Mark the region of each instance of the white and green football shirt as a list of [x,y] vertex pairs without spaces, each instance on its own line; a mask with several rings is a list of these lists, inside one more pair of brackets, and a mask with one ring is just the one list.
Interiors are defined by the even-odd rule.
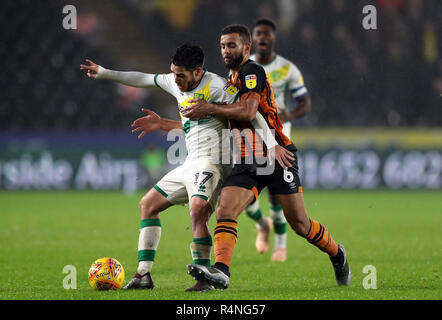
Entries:
[[189,100],[198,98],[214,104],[230,104],[235,101],[237,93],[237,89],[223,78],[211,72],[205,71],[204,75],[196,88],[190,91],[184,92],[180,91],[175,82],[173,73],[165,74],[157,74],[154,79],[155,85],[174,96],[178,102],[178,106],[185,136],[186,145],[188,153],[187,157],[191,159],[212,159],[218,163],[222,163],[222,156],[230,153],[230,147],[229,136],[222,130],[227,128],[227,120],[223,118],[215,116],[208,116],[198,120],[191,120],[182,115],[181,111],[190,105]]
[[[260,65],[264,68],[270,83],[273,89],[276,105],[281,109],[287,109],[288,105],[288,95],[291,95],[295,99],[307,94],[307,89],[304,84],[303,76],[297,66],[290,61],[279,55],[275,54],[275,58],[268,64]],[[249,58],[256,61],[256,55],[254,54]]]

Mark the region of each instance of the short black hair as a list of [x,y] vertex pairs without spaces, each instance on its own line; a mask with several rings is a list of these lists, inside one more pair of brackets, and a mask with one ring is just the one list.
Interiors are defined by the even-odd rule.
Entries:
[[247,26],[240,24],[232,24],[227,26],[222,30],[221,35],[224,35],[234,33],[238,33],[243,42],[251,44],[252,42],[251,38],[251,34]]
[[201,47],[197,45],[194,45],[187,43],[177,48],[171,62],[177,66],[181,66],[185,67],[188,71],[192,71],[199,67],[203,67],[204,63],[204,53]]
[[260,18],[262,19],[258,19],[254,24],[253,28],[260,25],[264,25],[268,26],[272,28],[275,33],[276,31],[276,23],[272,20],[268,18]]

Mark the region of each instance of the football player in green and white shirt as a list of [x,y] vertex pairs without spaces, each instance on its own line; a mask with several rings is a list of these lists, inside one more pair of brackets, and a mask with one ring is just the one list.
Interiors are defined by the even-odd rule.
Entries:
[[[193,239],[190,246],[193,263],[209,266],[212,246],[212,239],[208,227],[208,219],[215,208],[222,184],[231,167],[230,148],[228,132],[226,119],[212,116],[193,121],[182,115],[181,111],[198,99],[217,104],[229,104],[236,100],[237,89],[223,78],[203,69],[204,53],[199,46],[185,44],[177,49],[171,64],[171,74],[151,74],[136,72],[124,72],[108,70],[87,59],[88,65],[81,65],[79,69],[86,70],[89,78],[113,80],[126,85],[142,88],[156,86],[177,98],[181,121],[177,121],[161,118],[155,113],[146,109],[142,109],[147,115],[133,122],[134,132],[140,132],[139,139],[148,132],[159,130],[169,131],[177,129],[184,134],[188,154],[184,163],[166,174],[140,201],[141,220],[138,247],[138,258],[139,264],[135,275],[124,288],[129,289],[135,288],[152,289],[154,284],[150,274],[161,235],[161,226],[159,214],[170,206],[189,202]],[[272,147],[277,144],[263,118],[257,118],[254,122],[255,127],[263,130],[261,138]],[[206,283],[198,281],[195,285],[185,291],[205,291],[215,289]]]
[[[291,137],[291,121],[302,117],[310,112],[311,101],[300,70],[293,63],[274,52],[274,47],[276,39],[276,26],[274,22],[268,19],[261,19],[255,22],[252,34],[253,46],[255,50],[255,54],[251,55],[250,59],[254,60],[264,68],[270,83],[273,89],[275,99],[278,109],[278,114],[283,124],[283,132],[287,137]],[[265,253],[269,248],[269,233],[273,226],[275,230],[274,248],[271,261],[284,261],[287,259],[286,240],[287,235],[286,230],[286,221],[280,204],[276,198],[269,194],[270,208],[270,214],[272,219],[264,217],[260,209],[258,200],[246,208],[246,212],[251,218],[255,220],[258,231],[256,242],[256,248],[259,253]],[[296,107],[293,111],[289,111],[289,107],[290,99],[295,99],[297,103]]]

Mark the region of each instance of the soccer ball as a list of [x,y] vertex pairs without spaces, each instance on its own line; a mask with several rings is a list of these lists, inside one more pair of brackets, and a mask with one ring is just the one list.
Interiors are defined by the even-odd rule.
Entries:
[[105,257],[96,260],[91,266],[88,273],[88,279],[91,286],[94,290],[116,290],[120,288],[124,282],[125,277],[125,273],[123,267],[117,260],[113,258]]

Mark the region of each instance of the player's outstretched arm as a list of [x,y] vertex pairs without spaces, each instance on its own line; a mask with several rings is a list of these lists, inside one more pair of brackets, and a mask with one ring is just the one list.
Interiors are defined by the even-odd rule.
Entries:
[[182,123],[179,121],[162,118],[154,112],[148,109],[142,108],[142,111],[147,115],[137,119],[133,122],[131,126],[135,128],[131,131],[134,133],[142,131],[138,136],[138,139],[140,139],[147,133],[159,130],[169,131],[175,129],[182,129]]
[[115,81],[128,86],[142,88],[156,85],[154,79],[155,75],[146,73],[136,72],[131,71],[127,72],[109,70],[99,65],[88,59],[86,59],[87,64],[80,64],[80,70],[86,71],[87,76],[93,79],[105,79]]

